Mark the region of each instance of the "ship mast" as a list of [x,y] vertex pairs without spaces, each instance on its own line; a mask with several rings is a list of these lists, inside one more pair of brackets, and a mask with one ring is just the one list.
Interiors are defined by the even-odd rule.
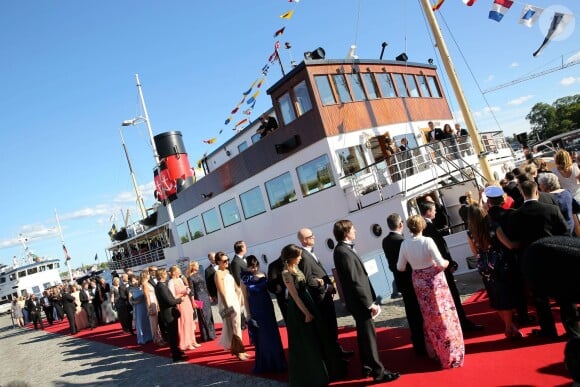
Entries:
[[494,180],[484,149],[483,145],[474,120],[461,87],[446,45],[429,0],[420,0],[422,6],[434,36],[445,70],[450,81],[467,127],[468,132],[478,157],[483,176],[489,181]]
[[65,247],[64,237],[62,231],[58,215],[56,208],[55,209],[55,216],[60,236],[62,245],[65,252],[65,264],[66,264],[69,276],[69,283],[72,283],[73,279],[72,273],[70,265],[70,258],[68,257],[68,253]]

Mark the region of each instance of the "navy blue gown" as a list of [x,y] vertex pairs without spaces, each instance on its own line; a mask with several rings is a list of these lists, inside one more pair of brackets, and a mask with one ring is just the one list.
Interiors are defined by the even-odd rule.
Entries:
[[258,373],[279,372],[287,370],[286,360],[284,354],[280,335],[270,294],[267,289],[267,277],[256,277],[248,273],[242,276],[242,280],[247,290],[250,311],[252,319],[256,321],[257,327],[251,323],[248,324],[250,336],[256,350],[253,372]]

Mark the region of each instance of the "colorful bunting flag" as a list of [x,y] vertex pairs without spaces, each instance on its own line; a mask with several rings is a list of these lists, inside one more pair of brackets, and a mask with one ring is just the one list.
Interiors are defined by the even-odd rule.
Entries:
[[294,10],[291,10],[287,12],[281,15],[280,14],[280,18],[286,19],[290,19],[292,16],[294,12]]
[[[254,104],[256,100],[256,99],[260,93],[260,90],[258,90],[248,99],[247,104]],[[253,106],[252,107],[253,109]]]
[[240,126],[248,122],[248,120],[249,119],[245,118],[243,119],[236,124],[234,130],[235,130]]
[[439,10],[440,6],[441,7],[445,0],[438,0],[438,1],[433,7],[432,5],[432,10],[435,11]]
[[98,253],[96,253],[95,256],[94,260],[97,261],[98,261]]
[[475,4],[476,0],[463,0],[464,4],[468,6],[473,6]]
[[274,35],[274,37],[276,37],[282,35],[284,33],[285,27],[282,27],[282,28],[276,31]]
[[247,115],[251,115],[252,111],[252,110],[253,109],[249,108],[245,110],[244,109],[243,114]]
[[504,16],[513,4],[513,0],[494,0],[494,1],[489,12],[489,19],[494,20],[500,22]]
[[296,2],[296,3],[300,1],[298,0],[287,0],[290,2]]
[[65,261],[68,261],[72,258],[69,255],[68,251],[64,243],[63,243],[62,247],[65,255]]
[[522,11],[521,16],[519,20],[519,23],[531,28],[536,22],[543,11],[543,9],[533,5],[525,5]]
[[534,52],[533,55],[534,57],[539,56],[542,51],[553,38],[558,35],[565,30],[566,26],[572,19],[573,15],[556,12],[552,20],[550,27],[542,44],[539,49]]
[[265,77],[268,74],[269,68],[270,67],[269,64],[266,64],[262,69],[262,73]]
[[231,112],[232,115],[236,114],[239,109],[239,106],[236,106],[236,108],[234,108]]
[[203,140],[204,143],[211,144],[215,143],[217,139],[214,137],[215,138],[206,139],[208,140]]
[[230,123],[233,118],[231,115],[230,117],[229,117],[226,119],[224,124],[227,125]]
[[270,63],[274,63],[277,59],[278,61],[278,52],[275,50],[269,57],[269,59],[268,59]]
[[219,134],[217,135],[222,134],[223,130],[224,129],[220,129],[218,133]]
[[265,80],[265,78],[262,78],[258,83],[256,87],[259,88],[261,87]]

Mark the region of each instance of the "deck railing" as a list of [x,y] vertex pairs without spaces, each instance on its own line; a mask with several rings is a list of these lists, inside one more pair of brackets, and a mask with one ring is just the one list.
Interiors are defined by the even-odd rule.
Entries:
[[165,259],[163,248],[154,248],[154,249],[141,253],[135,253],[128,257],[124,258],[120,260],[111,260],[109,263],[109,270],[121,270],[127,267],[136,267],[149,264],[152,264],[158,261]]

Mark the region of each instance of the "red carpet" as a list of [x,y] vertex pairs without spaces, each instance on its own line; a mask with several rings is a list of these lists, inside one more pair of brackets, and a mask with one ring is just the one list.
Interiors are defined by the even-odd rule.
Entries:
[[[555,342],[530,336],[531,327],[522,329],[524,339],[517,341],[504,340],[502,324],[496,314],[489,308],[485,293],[479,291],[464,303],[466,312],[472,320],[485,326],[485,331],[465,334],[466,357],[464,367],[456,369],[442,371],[434,361],[416,356],[411,348],[408,331],[400,328],[378,328],[377,333],[381,358],[387,368],[401,372],[402,378],[388,385],[399,386],[429,387],[438,386],[496,386],[509,387],[546,386],[571,386],[571,380],[563,364],[564,338]],[[253,366],[253,360],[241,361],[219,348],[216,340],[209,343],[202,343],[202,347],[192,351],[188,351],[189,363],[222,369],[238,373],[250,374]],[[135,337],[122,332],[118,323],[79,332],[76,337],[170,358],[169,348],[158,349],[151,343],[144,346],[137,346]],[[350,363],[348,381],[333,383],[334,386],[355,386],[367,384],[371,379],[360,379],[360,364],[356,354]],[[340,343],[347,349],[356,349],[356,332],[352,329],[341,328],[340,333]],[[46,328],[47,333],[68,334],[68,325],[66,321]],[[260,375],[260,376],[287,382],[287,375],[274,375]],[[285,328],[280,329],[285,348],[287,349],[287,337]],[[253,347],[248,346],[248,353],[253,356]],[[244,343],[248,341],[246,333],[244,333]]]

